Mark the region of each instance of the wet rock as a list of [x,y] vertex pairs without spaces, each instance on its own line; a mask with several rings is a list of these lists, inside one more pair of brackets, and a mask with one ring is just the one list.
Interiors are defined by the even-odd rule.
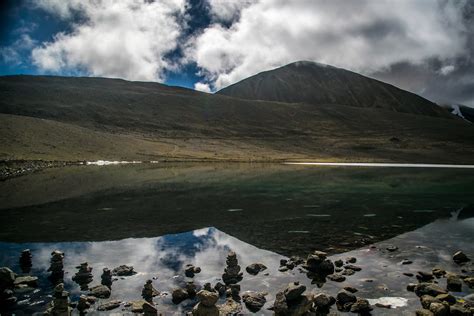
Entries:
[[144,302],[146,303],[143,303],[142,308],[144,316],[154,316],[158,315],[158,311],[154,304],[148,302]]
[[197,293],[197,294],[200,304],[206,307],[210,307],[215,306],[219,298],[218,294],[215,292],[211,292],[206,290],[202,290]]
[[112,271],[111,271],[107,268],[103,268],[103,272],[101,276],[101,284],[106,286],[111,289],[112,281],[113,283],[112,277],[113,279]]
[[284,296],[285,294],[286,301],[290,301],[294,300],[298,298],[305,292],[306,288],[307,287],[303,285],[298,282],[293,282],[295,283],[290,283],[284,291]]
[[469,309],[465,307],[460,304],[455,304],[450,306],[450,315],[455,316],[472,316],[473,314]]
[[111,291],[107,286],[103,285],[98,285],[91,288],[90,289],[89,295],[99,298],[109,298],[111,294]]
[[243,301],[248,309],[252,312],[254,313],[258,311],[264,306],[266,302],[266,298],[264,297],[268,294],[264,292],[260,292],[246,291],[242,296]]
[[126,306],[129,305],[131,308],[132,313],[142,313],[143,311],[143,305],[148,302],[144,301],[146,300],[134,300],[136,301],[132,301],[128,302]]
[[220,296],[223,296],[225,294],[226,290],[226,286],[223,284],[219,282],[217,282],[214,287],[214,289],[218,292]]
[[409,277],[413,277],[415,275],[412,273],[405,272],[402,274]]
[[60,283],[55,286],[54,290],[53,299],[48,308],[45,312],[46,315],[63,316],[70,315],[72,310],[69,304],[69,293],[64,290],[64,283]]
[[452,305],[456,303],[456,299],[453,295],[449,294],[441,294],[437,296],[436,295],[436,299],[442,302],[446,302],[450,305]]
[[334,264],[336,267],[342,267],[344,264],[343,260],[339,259],[335,261]]
[[93,278],[92,271],[92,267],[89,266],[87,262],[85,262],[80,264],[80,266],[77,266],[78,271],[71,279],[81,286],[81,290],[87,290],[88,288],[88,284],[92,282]]
[[448,274],[447,277],[447,290],[456,292],[460,292],[462,289],[462,281],[460,277],[454,274]]
[[49,278],[52,283],[55,284],[61,283],[64,277],[64,266],[63,262],[64,258],[64,253],[58,250],[56,250],[51,253],[50,266],[48,269],[48,272],[51,272]]
[[136,274],[136,273],[133,266],[122,265],[118,267],[117,267],[112,270],[112,275],[117,276],[130,276]]
[[285,266],[280,266],[282,267],[279,267],[278,271],[281,272],[286,272],[290,270]]
[[446,271],[442,269],[438,268],[434,268],[433,270],[432,268],[432,273],[435,277],[439,278],[444,276],[445,274],[446,276]]
[[354,302],[351,306],[350,311],[354,313],[364,314],[369,312],[373,309],[367,299],[357,298],[356,302]]
[[414,291],[416,295],[420,297],[424,295],[429,295],[435,297],[438,295],[443,294],[447,294],[447,291],[443,289],[437,285],[432,283],[420,283],[415,286]]
[[20,276],[15,279],[14,284],[17,288],[20,285],[25,285],[31,287],[37,287],[38,285],[38,277],[32,276]]
[[189,298],[194,298],[196,296],[197,292],[197,285],[192,282],[188,282],[185,287],[185,289],[188,294]]
[[30,249],[26,249],[22,251],[19,260],[19,264],[21,269],[23,273],[29,273],[31,269],[32,265],[32,255]]
[[98,306],[97,310],[100,311],[107,311],[112,310],[118,308],[121,304],[122,302],[118,300],[113,300],[108,302],[107,302]]
[[88,301],[86,296],[85,295],[81,295],[79,299],[79,301],[76,308],[77,308],[80,313],[83,314],[88,310],[91,306],[90,302]]
[[147,302],[151,302],[153,301],[153,297],[157,296],[161,293],[153,287],[152,280],[147,280],[142,290],[142,296]]
[[242,280],[243,274],[240,270],[241,268],[238,264],[237,256],[235,252],[230,252],[227,257],[226,262],[227,265],[222,276],[222,279],[226,285],[232,284],[236,284]]
[[409,283],[406,288],[408,290],[406,291],[414,292],[415,288],[416,288],[417,284],[413,283]]
[[403,259],[401,262],[402,265],[406,265],[414,263],[412,262],[414,261],[407,259]]
[[453,256],[453,260],[456,264],[460,265],[470,261],[470,259],[461,251],[457,251]]
[[319,293],[313,297],[313,301],[316,308],[318,312],[327,312],[331,306],[335,304],[336,300],[335,298],[331,296],[324,293]]
[[322,276],[326,276],[330,274],[333,274],[335,269],[334,265],[331,260],[327,259],[327,253],[319,251],[316,251],[309,255],[308,255],[307,259],[305,263],[305,268],[309,271],[318,275]]
[[14,296],[14,292],[10,289],[5,289],[0,292],[0,307],[5,307],[10,306],[16,304],[17,300],[18,299]]
[[246,267],[246,271],[250,274],[252,275],[256,275],[260,272],[266,270],[267,268],[264,264],[260,263],[253,263]]
[[197,274],[201,272],[201,268],[199,267],[195,267],[195,266],[191,264],[187,264],[185,267],[185,273],[186,277],[192,278]]
[[279,292],[276,294],[276,298],[272,308],[276,316],[291,315],[299,316],[304,315],[308,313],[312,306],[312,301],[308,297],[304,295],[300,295],[300,296],[291,300],[288,300],[283,292]]
[[355,274],[355,271],[351,269],[346,269],[340,274],[348,276]]
[[350,286],[346,286],[345,288],[344,286],[344,290],[345,290],[351,293],[355,293],[359,291],[355,288]]
[[354,257],[350,257],[346,258],[346,263],[352,263],[352,264],[357,262],[357,259]]
[[345,267],[344,268],[347,270],[352,270],[358,272],[356,271],[360,271],[363,269],[358,266],[356,266],[351,264],[347,264],[343,266]]
[[175,288],[172,292],[172,300],[174,304],[178,304],[185,300],[189,298],[189,294],[188,293],[185,289],[181,288]]
[[469,288],[473,289],[474,287],[474,277],[468,277],[464,279],[464,281]]
[[346,280],[346,279],[343,275],[339,274],[330,274],[332,275],[328,275],[327,278],[332,281],[337,282],[342,282]]
[[7,267],[1,267],[0,270],[0,290],[13,288],[16,277],[16,275],[12,270]]
[[430,272],[418,271],[416,278],[417,278],[419,282],[425,282],[433,280],[434,278],[433,274],[429,273]]
[[450,311],[449,306],[446,305],[441,303],[436,302],[432,302],[429,309],[433,314],[435,316],[445,316],[449,315]]
[[425,309],[429,309],[430,305],[435,302],[440,303],[441,303],[441,301],[434,297],[430,295],[424,295],[420,297],[420,302],[423,308]]
[[241,313],[242,309],[242,307],[240,303],[235,301],[231,298],[228,298],[225,303],[218,306],[218,309],[220,313],[220,315],[237,315]]
[[240,289],[241,289],[240,285],[236,284],[232,284],[228,286],[226,291],[227,297],[231,297],[235,300],[240,302]]
[[[350,308],[350,304],[351,305],[357,301],[357,299],[355,295],[351,293],[344,290],[340,290],[342,291],[339,291],[336,297],[336,304],[337,304],[342,307],[346,307],[348,304]],[[343,308],[344,310],[347,308]]]
[[391,245],[387,247],[386,246],[386,250],[390,251],[388,252],[393,252],[399,249],[397,246]]

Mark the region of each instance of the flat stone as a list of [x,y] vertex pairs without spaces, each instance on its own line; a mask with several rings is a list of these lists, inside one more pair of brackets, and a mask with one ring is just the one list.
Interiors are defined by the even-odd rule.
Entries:
[[111,294],[111,291],[107,286],[103,285],[98,285],[91,288],[90,289],[89,295],[99,298],[109,298]]
[[38,285],[38,277],[32,276],[20,276],[15,279],[14,284],[15,286],[22,285],[26,285],[30,287],[37,287]]
[[112,310],[119,307],[121,305],[121,301],[117,300],[114,300],[110,301],[100,305],[99,306],[97,309],[99,311],[107,311]]
[[342,282],[346,280],[346,277],[342,276],[344,275],[338,274],[330,274],[332,275],[328,275],[327,278],[332,281],[337,282]]

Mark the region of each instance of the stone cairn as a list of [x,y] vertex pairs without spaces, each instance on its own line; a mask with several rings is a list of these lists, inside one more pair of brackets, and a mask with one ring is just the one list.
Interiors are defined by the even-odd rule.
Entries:
[[78,302],[77,306],[78,312],[79,310],[80,315],[85,315],[87,310],[91,307],[91,305],[87,298],[87,296],[83,295],[81,295]]
[[84,262],[77,266],[78,271],[72,278],[73,281],[80,285],[81,290],[88,290],[88,284],[92,282],[93,278],[92,271],[92,267],[89,266],[87,262]]
[[305,295],[303,294],[307,288],[303,285],[299,284],[299,282],[295,282],[289,284],[285,290],[277,293],[274,304],[272,308],[276,316],[293,315],[303,315],[307,314],[312,306],[312,301]]
[[32,263],[32,255],[30,249],[26,249],[22,251],[22,252],[19,259],[19,264],[21,269],[23,273],[28,273],[31,271]]
[[243,277],[243,273],[239,271],[241,270],[241,268],[238,264],[237,256],[235,252],[231,251],[228,255],[226,261],[227,266],[226,267],[222,276],[222,279],[226,285],[236,284],[241,281]]
[[147,280],[142,290],[142,296],[146,302],[153,303],[153,297],[157,296],[161,293],[153,287],[152,280]]
[[17,302],[17,298],[14,295],[13,288],[14,290],[14,283],[16,275],[12,270],[7,267],[1,267],[0,270],[0,315],[3,315],[2,311],[9,306],[13,305]]
[[69,292],[65,291],[63,283],[60,283],[55,286],[54,290],[53,299],[50,306],[45,313],[45,315],[58,316],[67,316],[71,315],[72,310],[69,304]]
[[64,272],[63,268],[64,268],[63,262],[64,258],[64,253],[58,250],[54,250],[51,254],[50,266],[48,270],[52,274],[48,277],[53,284],[57,284],[62,283],[64,276]]
[[199,303],[195,305],[192,311],[192,316],[219,316],[219,310],[215,305],[219,298],[219,294],[215,291],[202,290],[197,293],[198,300],[199,298]]
[[101,277],[101,284],[107,286],[110,290],[113,281],[112,280],[112,271],[107,268],[104,268]]

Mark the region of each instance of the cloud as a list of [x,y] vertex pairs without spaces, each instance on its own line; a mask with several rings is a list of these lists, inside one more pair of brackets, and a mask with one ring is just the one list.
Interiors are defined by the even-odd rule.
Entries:
[[171,0],[149,1],[129,0],[117,1],[109,0],[97,1],[91,0],[85,1],[73,0],[69,1],[55,0],[44,0],[36,2],[37,7],[71,23],[72,31],[67,33],[63,32],[56,34],[51,42],[46,42],[32,50],[32,62],[42,71],[56,73],[61,73],[69,71],[94,76],[114,77],[132,80],[157,81],[164,81],[164,71],[177,67],[165,56],[178,47],[178,39],[182,30],[181,17],[184,13],[186,0]]
[[12,44],[8,46],[0,47],[0,59],[6,64],[13,66],[18,66],[24,64],[24,61],[22,56],[24,52],[32,49],[36,45],[36,41],[31,38],[29,34],[22,34],[19,39]]
[[247,7],[252,4],[257,2],[257,0],[208,0],[208,4],[210,13],[214,21],[227,22],[232,22],[238,18],[242,9]]
[[195,61],[206,81],[211,83],[213,89],[219,89],[259,72],[283,65],[298,60],[307,60],[320,62],[368,74],[387,69],[396,63],[407,62],[414,65],[420,65],[431,59],[440,60],[446,74],[454,70],[449,67],[452,60],[466,53],[466,45],[468,30],[462,22],[464,1],[424,1],[400,0],[395,4],[389,0],[367,0],[347,1],[339,0],[323,1],[307,0],[295,1],[273,0],[260,0],[241,9],[238,20],[229,27],[218,23],[212,24],[201,33],[190,39],[186,53],[189,60]]
[[211,92],[211,88],[209,84],[198,82],[194,85],[194,89],[198,91],[209,93]]

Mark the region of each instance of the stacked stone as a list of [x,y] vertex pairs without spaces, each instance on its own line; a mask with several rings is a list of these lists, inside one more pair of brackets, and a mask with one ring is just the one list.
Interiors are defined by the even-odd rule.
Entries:
[[93,278],[92,271],[92,267],[89,266],[87,262],[85,262],[80,264],[80,266],[76,267],[79,271],[73,276],[72,280],[79,284],[81,288],[81,290],[87,290],[88,288],[88,284],[92,282]]
[[215,304],[218,302],[219,296],[217,292],[213,291],[202,290],[197,293],[198,300],[199,298],[199,303],[195,305],[192,311],[192,316],[219,316],[219,310]]
[[147,302],[152,303],[153,301],[153,297],[154,297],[160,294],[158,290],[157,290],[153,287],[152,280],[147,280],[142,290],[142,296]]
[[240,272],[241,268],[238,264],[237,256],[235,252],[230,252],[227,257],[226,262],[227,266],[222,277],[223,280],[226,285],[235,284],[241,281],[243,276],[243,272]]
[[49,309],[45,313],[46,315],[61,316],[67,316],[71,315],[72,310],[69,305],[69,292],[65,291],[63,283],[59,283],[54,289],[53,300]]
[[84,315],[88,309],[89,309],[91,305],[89,301],[85,295],[81,295],[79,299],[79,301],[77,305],[77,308],[80,313],[80,315]]
[[111,272],[108,268],[104,268],[101,277],[101,284],[106,286],[110,289],[111,289],[112,281],[112,270]]
[[63,262],[64,258],[64,253],[58,250],[54,250],[51,254],[50,266],[47,272],[51,272],[50,279],[54,284],[57,284],[62,282],[64,276],[64,272],[63,268],[64,268]]
[[186,277],[192,278],[197,274],[201,272],[201,268],[199,267],[195,267],[195,266],[191,264],[187,264],[185,267],[185,273]]
[[299,282],[293,282],[295,283],[290,283],[286,289],[277,293],[275,301],[273,308],[275,315],[304,315],[308,313],[312,306],[312,301],[305,295],[303,294],[307,288],[303,285],[299,284]]
[[29,273],[31,269],[32,265],[32,255],[30,250],[28,249],[24,249],[26,250],[23,250],[20,256],[19,261],[20,267],[23,273]]
[[1,267],[0,270],[0,314],[2,314],[2,310],[7,307],[16,303],[18,299],[14,295],[13,291],[15,278],[16,278],[16,274],[12,270],[7,267]]

